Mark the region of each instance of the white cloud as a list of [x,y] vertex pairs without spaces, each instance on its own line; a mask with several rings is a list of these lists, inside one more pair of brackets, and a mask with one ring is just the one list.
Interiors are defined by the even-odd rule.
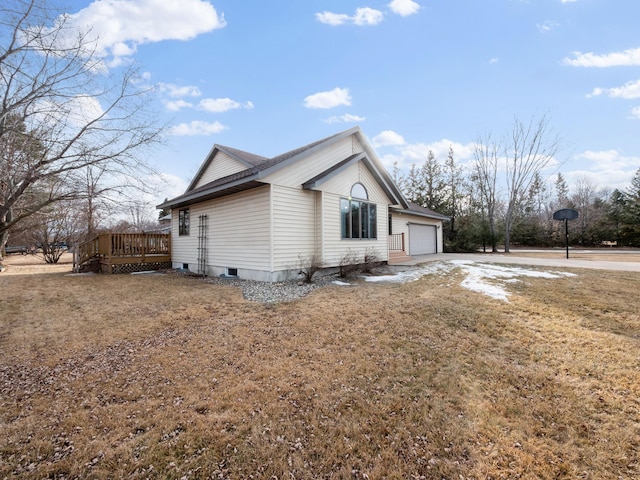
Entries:
[[319,22],[334,26],[346,24],[353,24],[361,26],[372,25],[376,25],[383,21],[385,15],[380,11],[367,7],[357,8],[355,15],[351,16],[344,14],[339,14],[326,11],[320,13],[316,13],[315,16]]
[[640,78],[639,80],[633,81],[628,82],[622,86],[607,89],[596,87],[591,94],[587,95],[589,98],[605,94],[612,98],[635,99],[640,97]]
[[391,146],[398,146],[405,145],[406,141],[401,135],[393,131],[389,130],[383,131],[372,139],[373,145],[377,148],[378,147]]
[[215,99],[211,98],[207,98],[200,101],[198,105],[198,109],[207,111],[213,113],[220,113],[235,109],[243,108],[250,109],[254,108],[252,102],[241,103],[233,100],[229,98],[221,98]]
[[640,106],[636,107],[634,107],[631,112],[631,118],[634,119],[640,119]]
[[349,106],[351,105],[351,97],[347,88],[336,88],[330,91],[321,92],[308,96],[304,99],[304,105],[306,108],[321,109],[328,109],[342,105]]
[[636,66],[640,65],[640,47],[633,49],[628,49],[621,52],[617,52],[601,55],[595,54],[591,52],[587,53],[573,52],[573,58],[564,58],[562,63],[566,65],[580,67],[594,67],[603,68],[619,66]]
[[546,20],[545,22],[536,25],[539,31],[543,33],[546,33],[560,26],[561,25],[557,22],[552,20]]
[[192,39],[199,35],[225,26],[226,22],[209,2],[201,0],[183,0],[179,1],[153,0],[102,0],[93,2],[79,12],[65,16],[66,25],[88,32],[95,38],[98,56],[111,58],[110,65],[119,65],[123,58],[132,56],[139,45],[167,40],[179,40],[184,41]]
[[69,101],[67,105],[69,108],[69,122],[76,126],[83,126],[103,115],[104,111],[98,100],[94,97],[86,95],[78,95]]
[[193,104],[189,102],[187,102],[183,100],[177,100],[175,101],[167,101],[165,104],[167,110],[172,111],[178,111],[182,109],[183,108],[192,108]]
[[352,18],[345,14],[338,14],[326,11],[324,12],[314,14],[316,18],[319,22],[330,25],[335,26],[341,25],[345,23],[349,23]]
[[632,179],[640,164],[640,157],[625,156],[616,150],[596,151],[589,150],[575,156],[579,164],[585,167],[581,170],[575,170],[567,173],[566,176],[570,183],[582,176],[590,176],[596,178],[598,186],[624,189],[628,187]]
[[413,0],[393,0],[388,5],[392,12],[401,16],[408,16],[416,13],[420,10],[421,6]]
[[577,0],[561,0],[561,2],[562,4],[571,3],[577,2]]
[[187,181],[183,178],[167,173],[162,172],[146,176],[140,180],[140,185],[150,192],[143,195],[144,201],[154,206],[164,202],[165,199],[175,198],[185,192],[188,185]]
[[148,83],[151,78],[151,73],[147,71],[148,72],[143,72],[139,75],[132,77],[132,82],[133,84],[137,84]]
[[620,169],[637,167],[640,163],[640,158],[636,157],[626,157],[620,154],[617,150],[597,151],[589,150],[577,155],[577,159],[584,159],[589,161],[592,165],[591,170],[597,172],[597,171],[611,168],[616,169]]
[[382,12],[368,7],[364,7],[362,8],[358,8],[353,18],[353,22],[357,25],[363,26],[364,25],[376,25],[382,22],[384,16]]
[[[398,145],[397,153],[384,155],[381,159],[384,165],[390,169],[396,164],[399,169],[404,170],[408,170],[413,163],[417,166],[422,165],[427,158],[430,150],[437,160],[443,163],[449,152],[449,147],[453,148],[455,161],[463,165],[473,159],[473,144],[463,144],[446,139],[441,140],[427,144],[423,143],[405,144]],[[375,146],[375,136],[373,141]]]
[[366,121],[366,117],[362,117],[350,114],[346,114],[339,116],[332,116],[325,120],[326,122],[331,124],[336,123],[354,123]]
[[168,83],[161,83],[157,86],[161,92],[166,93],[170,97],[174,98],[191,97],[196,97],[201,96],[201,92],[199,88],[195,86],[179,86],[174,84]]
[[499,62],[499,59],[494,57],[495,58],[491,58],[489,61],[490,64],[494,64]]
[[175,126],[170,129],[169,134],[176,136],[204,136],[219,133],[228,128],[217,121],[212,123],[201,121],[193,121],[189,123],[182,123]]

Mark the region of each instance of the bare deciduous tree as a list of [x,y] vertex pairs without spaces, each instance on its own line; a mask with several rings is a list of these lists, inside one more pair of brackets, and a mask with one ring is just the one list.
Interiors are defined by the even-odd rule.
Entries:
[[492,252],[497,252],[497,227],[496,222],[497,188],[497,179],[499,156],[499,144],[492,138],[490,134],[486,134],[483,138],[478,139],[475,143],[474,148],[474,159],[472,179],[478,187],[483,205],[486,212],[489,229]]
[[572,198],[572,203],[579,213],[578,221],[580,234],[580,244],[590,243],[587,237],[587,231],[593,222],[594,204],[598,187],[597,182],[592,178],[585,175],[581,175],[575,179],[575,192]]
[[509,135],[504,145],[504,153],[506,160],[506,166],[507,206],[505,216],[505,253],[510,251],[510,236],[512,228],[517,219],[517,214],[521,206],[525,202],[533,181],[552,161],[559,148],[559,138],[551,131],[547,117],[543,116],[538,120],[532,119],[526,124],[516,118]]
[[54,16],[55,6],[50,1],[34,0],[4,0],[0,6],[0,246],[5,245],[9,229],[48,205],[59,201],[82,198],[86,193],[86,168],[95,167],[119,176],[140,176],[142,172],[152,172],[141,158],[142,150],[157,141],[161,131],[148,111],[150,87],[141,87],[135,69],[130,67],[117,72],[107,71],[96,49],[96,39],[92,39],[89,32],[81,32],[70,26],[65,15]]

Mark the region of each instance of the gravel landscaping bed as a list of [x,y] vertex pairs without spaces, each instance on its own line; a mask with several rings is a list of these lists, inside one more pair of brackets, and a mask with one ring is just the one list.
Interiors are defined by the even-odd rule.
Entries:
[[338,278],[334,276],[327,276],[314,279],[314,282],[310,284],[299,281],[293,280],[281,282],[265,282],[232,278],[210,277],[204,277],[202,280],[207,283],[213,284],[234,286],[241,288],[244,298],[251,301],[266,303],[271,303],[284,302],[298,299],[308,294],[316,288],[327,285]]
[[[250,301],[265,303],[273,303],[290,301],[302,298],[317,288],[332,284],[334,282],[341,282],[342,285],[347,282],[353,284],[357,282],[357,278],[348,280],[343,279],[336,274],[330,275],[318,276],[314,277],[313,282],[309,284],[299,280],[291,280],[280,282],[266,282],[224,277],[201,277],[188,272],[180,272],[178,269],[171,272],[179,274],[198,277],[204,282],[211,284],[232,286],[241,288],[244,298]],[[395,267],[384,266],[377,269],[374,274],[387,274],[393,271],[398,271]]]

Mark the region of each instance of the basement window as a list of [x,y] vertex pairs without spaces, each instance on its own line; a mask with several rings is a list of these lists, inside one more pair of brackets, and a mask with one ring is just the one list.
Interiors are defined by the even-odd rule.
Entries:
[[237,268],[233,268],[227,267],[226,270],[226,276],[232,276],[237,277],[238,275],[238,270]]

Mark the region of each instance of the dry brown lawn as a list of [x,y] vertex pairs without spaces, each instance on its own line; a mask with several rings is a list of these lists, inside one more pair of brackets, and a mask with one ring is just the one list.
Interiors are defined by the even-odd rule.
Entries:
[[405,285],[328,286],[296,302],[272,305],[245,302],[239,290],[177,275],[66,276],[62,273],[19,273],[12,267],[13,275],[0,274],[0,478],[243,478],[247,479],[362,478],[462,479],[561,478],[615,479],[640,477],[639,275],[635,273],[576,270],[578,276],[551,280],[530,278],[510,285],[510,303],[502,302],[460,288],[461,275],[432,275]]
[[[586,251],[582,250],[569,250],[569,256],[571,259],[595,261],[631,262],[634,263],[640,262],[640,252],[638,249],[628,250],[617,250],[603,248],[605,249],[594,249]],[[543,258],[565,258],[566,254],[565,250],[555,249],[556,250],[524,251],[520,251],[515,248],[509,255],[520,257]]]

